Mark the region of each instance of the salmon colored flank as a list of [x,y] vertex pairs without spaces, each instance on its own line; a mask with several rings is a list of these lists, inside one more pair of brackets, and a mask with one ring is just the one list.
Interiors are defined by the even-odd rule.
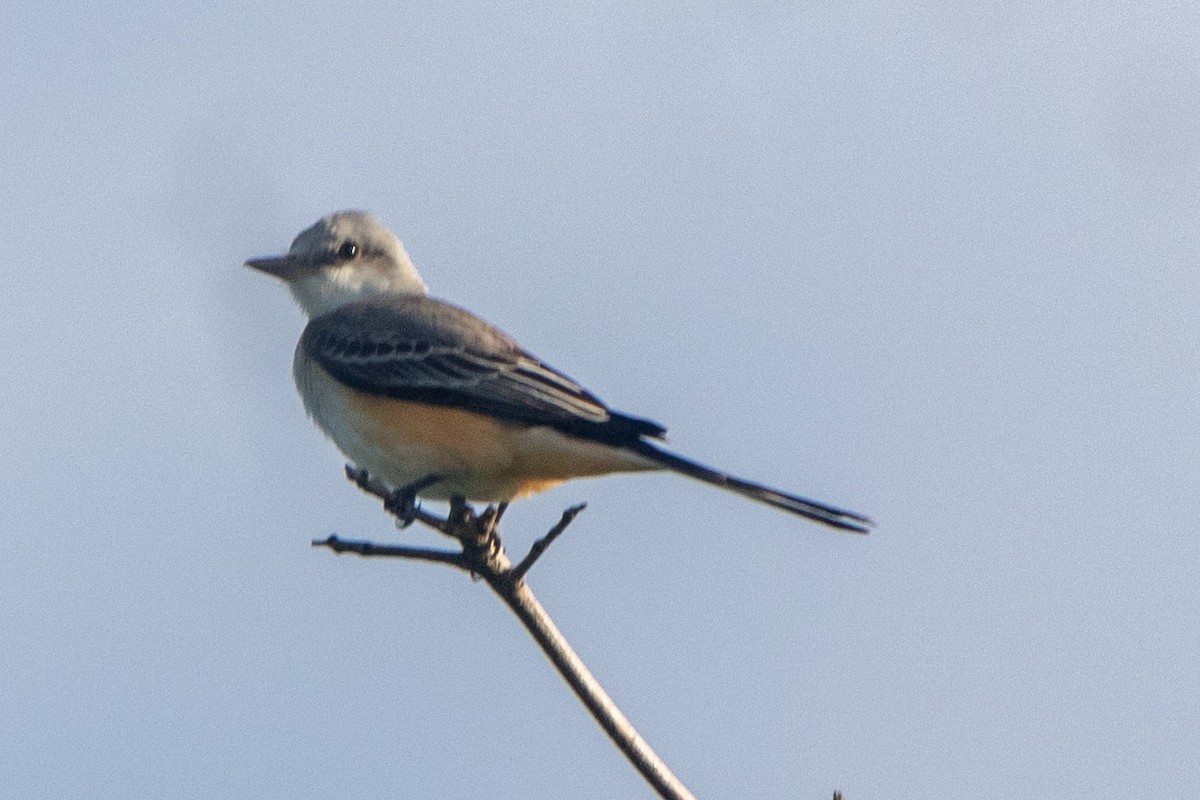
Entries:
[[[446,470],[485,476],[510,484],[514,500],[551,489],[572,478],[604,475],[638,468],[631,465],[629,456],[611,447],[578,440],[575,448],[564,450],[562,435],[545,428],[545,436],[531,435],[532,429],[466,410],[368,394],[343,388],[353,420],[370,430],[361,430],[360,434],[385,449],[398,451],[420,449],[436,454]],[[654,469],[655,465],[647,464],[641,469]]]

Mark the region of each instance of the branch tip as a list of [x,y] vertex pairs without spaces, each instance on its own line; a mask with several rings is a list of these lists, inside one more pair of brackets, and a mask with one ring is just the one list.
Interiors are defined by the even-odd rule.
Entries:
[[586,508],[586,503],[581,503],[564,510],[558,523],[553,527],[542,537],[534,542],[525,558],[511,569],[511,579],[517,582],[521,581],[537,560],[548,548],[555,539],[564,532],[578,514]]

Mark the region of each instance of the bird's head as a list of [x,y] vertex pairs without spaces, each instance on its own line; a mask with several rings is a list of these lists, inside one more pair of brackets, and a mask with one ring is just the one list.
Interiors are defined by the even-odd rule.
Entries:
[[371,214],[361,211],[342,211],[325,216],[296,237],[286,255],[252,259],[245,265],[284,280],[301,306],[311,318],[351,302],[385,294],[425,295],[427,289],[400,241]]

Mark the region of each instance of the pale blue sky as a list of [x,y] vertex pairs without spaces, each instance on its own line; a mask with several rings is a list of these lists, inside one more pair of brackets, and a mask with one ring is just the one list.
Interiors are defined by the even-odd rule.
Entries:
[[879,531],[867,538],[836,534],[677,477],[643,476],[574,483],[510,511],[507,540],[518,553],[574,501],[591,505],[532,574],[535,591],[629,716],[699,797],[846,798],[1199,796],[1200,736],[1200,403],[1197,210],[1200,186],[1200,13],[1190,4],[788,4],[593,6],[381,4],[16,4],[0,9],[0,338],[0,452],[0,782],[14,798],[646,797],[647,791],[487,588],[443,568],[332,557],[307,545],[324,534],[412,540],[341,478],[341,458],[304,417],[289,372],[302,317],[281,286],[240,267],[245,258],[279,251],[324,212],[370,208],[399,233],[435,294],[472,308],[622,409],[667,423],[677,449],[723,468],[877,516]]

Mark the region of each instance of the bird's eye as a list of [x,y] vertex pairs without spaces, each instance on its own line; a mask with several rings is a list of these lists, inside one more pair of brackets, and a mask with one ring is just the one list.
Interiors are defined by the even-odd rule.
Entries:
[[354,242],[349,240],[342,243],[338,249],[337,254],[340,259],[346,260],[350,260],[356,257],[359,252],[359,246]]

